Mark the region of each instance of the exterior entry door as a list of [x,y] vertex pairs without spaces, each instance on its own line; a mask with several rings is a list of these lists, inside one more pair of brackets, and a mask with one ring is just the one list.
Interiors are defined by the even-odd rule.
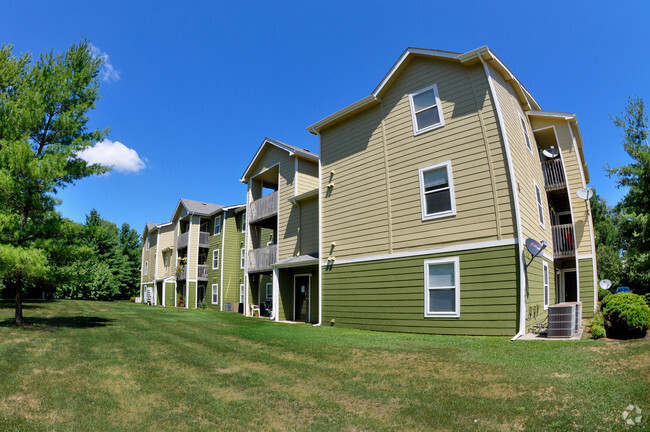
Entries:
[[571,271],[567,270],[563,272],[564,276],[563,284],[565,296],[564,301],[567,302],[577,302],[577,275],[575,270]]
[[308,313],[309,307],[310,275],[302,275],[300,276],[295,276],[294,283],[294,321],[302,321],[307,322],[309,319]]

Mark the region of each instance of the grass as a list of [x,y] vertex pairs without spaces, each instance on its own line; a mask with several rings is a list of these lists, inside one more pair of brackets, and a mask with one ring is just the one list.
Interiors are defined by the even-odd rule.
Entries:
[[507,338],[410,335],[272,323],[230,313],[168,309],[118,302],[59,301],[52,303],[28,302],[25,307],[26,328],[12,327],[13,305],[0,302],[0,431],[180,431],[247,430],[380,431],[407,430],[476,431],[626,430],[620,414],[629,404],[638,405],[644,410],[643,421],[629,430],[649,430],[650,420],[650,339],[627,341],[532,341],[510,342]]

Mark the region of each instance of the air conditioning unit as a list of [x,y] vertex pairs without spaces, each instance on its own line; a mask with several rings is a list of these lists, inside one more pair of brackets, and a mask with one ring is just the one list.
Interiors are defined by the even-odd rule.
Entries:
[[575,333],[579,324],[577,310],[578,303],[561,303],[559,304],[549,306],[548,311],[548,337],[572,337]]

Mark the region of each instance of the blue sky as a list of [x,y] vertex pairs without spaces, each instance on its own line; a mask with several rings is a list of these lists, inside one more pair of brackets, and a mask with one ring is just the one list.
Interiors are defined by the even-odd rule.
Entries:
[[111,67],[101,88],[103,97],[90,115],[92,127],[112,127],[108,140],[123,144],[122,153],[134,150],[143,164],[131,156],[128,172],[115,170],[108,175],[85,179],[60,192],[62,215],[81,223],[92,207],[97,208],[102,217],[118,224],[126,222],[141,233],[145,222],[167,222],[181,197],[228,205],[245,201],[245,186],[238,180],[265,136],[317,152],[318,140],[304,128],[369,94],[408,46],[464,52],[487,44],[532,93],[544,110],[577,113],[593,187],[613,205],[624,195],[602,169],[608,163],[614,166],[630,162],[621,145],[621,131],[614,127],[608,115],[621,113],[629,95],[638,95],[650,103],[649,45],[650,2],[521,2],[439,2],[435,1],[315,2],[220,2],[214,1],[180,2],[165,1],[145,2],[131,1],[90,2],[51,1],[3,2],[3,23],[0,27],[0,42],[14,44],[14,54],[25,52],[62,51],[85,36],[107,60]]

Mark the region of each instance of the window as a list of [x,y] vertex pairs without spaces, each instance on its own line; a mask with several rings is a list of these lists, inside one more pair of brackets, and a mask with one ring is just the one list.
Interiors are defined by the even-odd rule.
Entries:
[[241,232],[244,233],[246,232],[246,213],[243,213],[241,219]]
[[428,167],[419,169],[419,176],[422,214],[422,219],[424,220],[453,215],[456,214],[452,172],[450,160],[442,163]]
[[544,219],[544,215],[542,202],[542,198],[541,194],[540,189],[536,182],[534,182],[535,191],[537,203],[538,211],[538,216],[540,225],[544,228],[545,226]]
[[266,298],[268,299],[273,297],[273,283],[271,282],[267,283],[266,284]]
[[245,248],[241,248],[240,253],[240,269],[244,269],[245,267]]
[[212,284],[212,304],[218,304],[219,302],[219,285],[217,284]]
[[532,146],[526,123],[526,122],[522,116],[520,114],[520,120],[523,132],[526,145],[528,149],[531,153],[532,155]]
[[146,247],[146,251],[149,251],[150,247],[150,236],[148,236],[145,242]]
[[213,249],[212,265],[212,269],[219,269],[219,259],[220,251],[219,249],[215,249],[214,251]]
[[414,131],[414,136],[445,125],[442,113],[440,100],[438,95],[437,86],[434,84],[409,95],[410,107]]
[[460,317],[460,311],[459,261],[457,257],[441,259],[429,260],[424,261],[425,299],[425,304],[424,317]]
[[171,253],[168,253],[164,256],[165,274],[168,274],[169,272],[170,263]]
[[144,266],[144,275],[148,275],[148,261],[145,261]]
[[217,216],[214,220],[214,227],[213,234],[216,235],[220,234],[221,232],[221,216]]
[[245,303],[245,286],[244,284],[240,284],[240,303]]
[[543,262],[543,279],[544,301],[544,310],[548,309],[549,305],[549,284],[550,286],[549,279],[549,269],[548,264],[547,262]]

